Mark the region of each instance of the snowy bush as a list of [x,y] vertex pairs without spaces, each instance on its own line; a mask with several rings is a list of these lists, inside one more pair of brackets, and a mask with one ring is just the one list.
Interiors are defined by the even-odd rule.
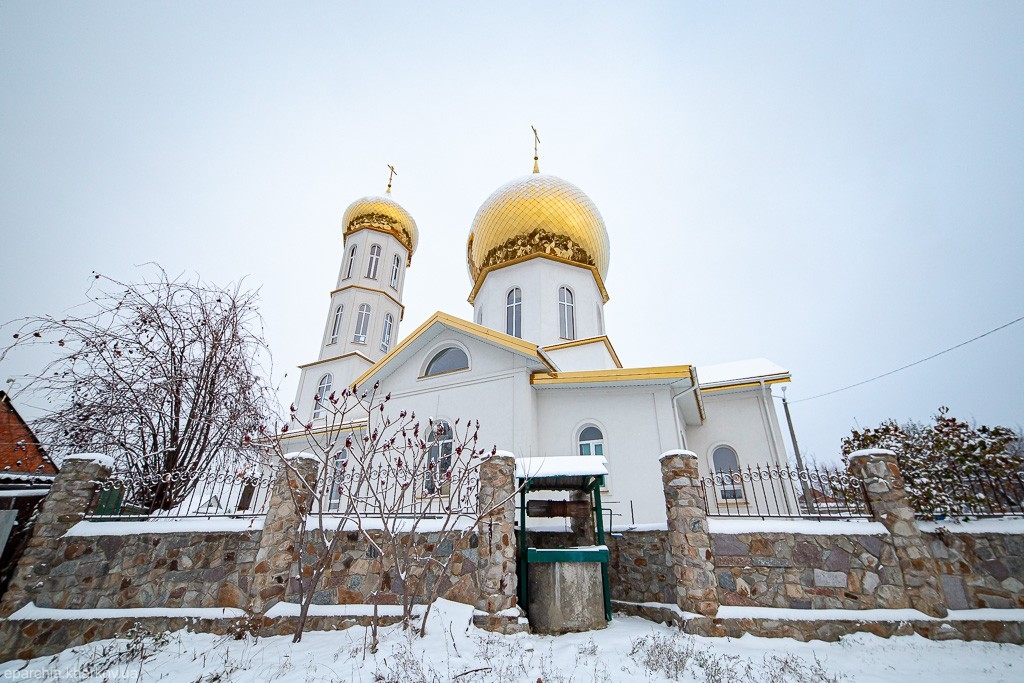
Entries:
[[859,449],[881,448],[894,451],[904,480],[907,494],[915,510],[924,519],[967,517],[977,512],[1019,511],[1022,497],[1020,472],[1024,469],[1024,461],[1020,449],[1021,436],[1006,427],[973,426],[950,416],[946,407],[940,407],[931,424],[923,424],[911,421],[901,424],[890,418],[877,426],[854,431],[842,441],[843,460],[848,464],[848,456]]

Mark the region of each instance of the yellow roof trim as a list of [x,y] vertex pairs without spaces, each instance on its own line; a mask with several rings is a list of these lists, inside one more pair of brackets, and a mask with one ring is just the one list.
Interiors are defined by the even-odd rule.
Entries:
[[687,365],[644,368],[637,368],[564,372],[553,372],[549,373],[539,372],[531,374],[531,384],[538,385],[569,384],[576,383],[600,383],[620,381],[634,381],[688,378],[692,380],[691,366]]
[[[762,386],[762,381],[746,382],[740,382],[732,384],[726,384],[711,386],[701,387],[700,392],[712,392],[730,389],[753,388]],[[787,376],[785,377],[778,377],[763,381],[763,385],[771,385],[790,382],[791,378]]]
[[537,258],[542,258],[580,268],[590,270],[594,277],[604,303],[608,302],[610,298],[606,289],[599,271],[595,266],[588,265],[544,253],[532,253],[498,264],[485,267],[480,273],[475,281],[474,286],[467,300],[470,304],[474,303],[476,297],[487,275],[496,270],[528,261]]
[[348,353],[316,361],[298,366],[299,369],[303,369],[330,362],[335,361],[352,356],[357,356],[371,363],[374,361],[358,351],[353,351]]
[[354,288],[382,294],[399,306],[401,318],[404,319],[404,313],[405,307],[397,298],[386,291],[385,290],[373,288],[353,283],[331,291],[330,296],[333,297],[334,295],[347,289]]
[[544,352],[556,351],[567,348],[588,345],[600,342],[603,342],[617,367],[621,369],[623,367],[607,335],[600,336],[567,342],[543,347]]
[[438,323],[522,354],[535,358],[553,371],[554,367],[537,346],[518,338],[468,322],[451,315],[438,311],[424,322],[406,338],[360,376],[355,382],[357,386],[361,384],[374,374],[377,370],[406,348],[434,324]]

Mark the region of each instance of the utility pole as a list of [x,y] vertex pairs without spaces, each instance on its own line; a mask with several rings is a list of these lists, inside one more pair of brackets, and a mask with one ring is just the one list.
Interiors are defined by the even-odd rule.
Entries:
[[801,480],[801,487],[808,512],[814,511],[814,503],[810,488],[809,476],[806,472],[799,449],[792,420],[788,402],[786,398],[786,388],[785,384],[782,388],[782,401],[794,451],[798,472],[809,478],[805,481]]

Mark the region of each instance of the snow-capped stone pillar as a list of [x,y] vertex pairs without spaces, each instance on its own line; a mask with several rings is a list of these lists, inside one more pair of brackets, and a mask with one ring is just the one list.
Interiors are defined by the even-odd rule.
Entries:
[[98,483],[106,480],[112,471],[113,461],[109,456],[94,454],[81,454],[65,458],[49,492],[43,502],[33,528],[32,535],[19,562],[0,607],[0,616],[6,617],[32,600],[48,607],[46,598],[38,593],[55,561],[61,538],[70,528],[82,520],[89,507]]
[[285,455],[284,468],[273,485],[270,503],[257,555],[252,586],[252,609],[261,614],[285,597],[292,572],[297,562],[300,545],[299,533],[304,516],[310,511],[313,501],[316,479],[319,475],[320,461],[316,456],[305,453]]
[[693,452],[676,450],[662,454],[660,461],[666,506],[670,556],[676,579],[676,600],[680,609],[714,617],[720,604],[718,594],[709,531],[704,504],[700,491],[700,479],[697,456]]
[[906,592],[912,607],[932,616],[947,617],[945,598],[934,558],[917,525],[914,511],[904,489],[904,481],[898,467],[895,455],[892,451],[881,449],[857,450],[850,456],[849,465],[850,473],[862,481],[869,508],[874,520],[883,524],[890,533],[903,576]]
[[500,454],[489,457],[482,463],[479,470],[480,482],[479,486],[477,534],[479,539],[478,560],[478,583],[480,591],[476,608],[491,614],[515,607],[517,603],[516,536],[514,527],[515,515],[515,466],[513,456],[505,454]]

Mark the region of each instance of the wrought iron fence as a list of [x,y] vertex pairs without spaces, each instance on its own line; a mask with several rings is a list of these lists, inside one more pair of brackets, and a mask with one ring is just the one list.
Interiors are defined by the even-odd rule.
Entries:
[[143,475],[115,473],[105,481],[99,482],[86,518],[95,521],[134,521],[155,519],[213,517],[254,517],[264,515],[268,510],[271,490],[277,471],[269,466],[249,464],[245,467],[230,467],[228,462],[203,470],[181,470]]
[[340,465],[328,467],[326,492],[322,512],[342,514],[358,514],[365,517],[438,518],[453,514],[471,514],[476,511],[479,488],[479,471],[475,468],[456,465],[445,470],[440,467],[415,471],[407,467],[384,467],[350,468]]
[[701,491],[707,515],[717,517],[789,518],[828,519],[869,517],[869,512],[860,480],[837,468],[818,467],[800,470],[788,466],[768,465],[757,465],[735,470],[717,471],[708,476],[701,477]]
[[[1024,471],[1002,473],[998,478],[987,472],[965,475],[948,472],[938,481],[920,482],[907,481],[906,487],[919,518],[940,520],[950,518],[959,520],[1024,515]],[[921,490],[927,488],[927,493]]]

